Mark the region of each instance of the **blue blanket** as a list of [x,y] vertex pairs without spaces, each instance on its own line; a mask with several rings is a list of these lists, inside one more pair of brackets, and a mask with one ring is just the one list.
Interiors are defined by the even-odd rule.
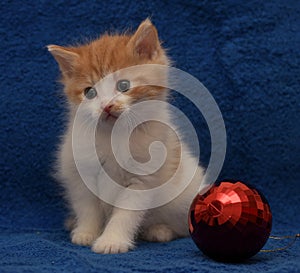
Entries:
[[[64,126],[63,110],[65,105],[60,86],[55,80],[58,76],[58,67],[44,46],[48,44],[68,45],[96,37],[107,30],[135,29],[146,17],[151,16],[171,57],[175,62],[175,66],[197,77],[210,91],[221,109],[227,129],[228,147],[225,163],[219,178],[240,179],[253,185],[261,190],[269,201],[273,214],[273,234],[288,235],[300,232],[300,186],[300,144],[300,2],[296,0],[236,1],[200,1],[196,0],[176,1],[61,1],[24,1],[3,1],[0,5],[1,20],[0,29],[0,107],[1,111],[0,134],[0,272],[198,272],[300,272],[300,241],[286,251],[258,254],[243,264],[228,264],[218,263],[202,255],[189,237],[168,243],[150,243],[140,242],[135,250],[125,254],[103,255],[92,253],[89,248],[72,245],[62,223],[66,213],[59,186],[50,175],[55,150]],[[207,165],[210,151],[209,133],[201,115],[181,97],[174,95],[174,103],[189,115],[199,134],[201,147],[201,160]],[[288,242],[268,241],[266,248],[277,248]]]

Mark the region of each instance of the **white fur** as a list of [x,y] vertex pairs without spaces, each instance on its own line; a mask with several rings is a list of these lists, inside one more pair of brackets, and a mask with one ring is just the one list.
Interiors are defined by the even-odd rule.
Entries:
[[[74,162],[72,146],[72,130],[77,106],[73,105],[70,108],[70,118],[67,130],[63,138],[62,144],[58,154],[58,172],[59,178],[66,191],[66,196],[71,209],[71,219],[68,220],[72,242],[76,244],[92,246],[93,251],[100,253],[117,253],[126,252],[134,247],[134,243],[138,235],[144,240],[165,242],[176,238],[188,236],[188,209],[194,197],[199,190],[203,177],[203,169],[198,167],[192,182],[178,197],[163,206],[147,210],[128,210],[114,207],[100,200],[86,186],[79,175]],[[96,141],[96,148],[101,160],[105,161],[105,169],[118,183],[127,188],[144,190],[162,185],[174,172],[174,162],[178,162],[178,152],[173,148],[178,146],[178,139],[168,130],[153,122],[148,122],[147,126],[135,131],[130,140],[132,145],[131,154],[142,162],[147,162],[149,158],[148,147],[153,141],[159,140],[163,142],[168,152],[168,156],[165,163],[158,171],[153,174],[141,176],[131,174],[119,166],[115,160],[110,145],[110,138],[113,121],[103,121],[97,130]],[[82,136],[77,139],[77,144],[82,145],[82,152],[79,159],[92,180],[97,184],[103,178],[90,154],[89,150],[84,148],[88,139],[86,135],[90,131],[82,129]],[[181,164],[176,180],[172,182],[172,186],[177,187],[186,181],[186,180],[199,160],[191,156],[186,145],[181,142]],[[89,117],[84,119],[87,124],[82,124],[88,128],[89,119],[97,117],[97,99],[89,101],[84,101],[85,112]],[[166,123],[171,124],[167,108],[152,109],[156,115],[164,119]],[[140,202],[147,202],[151,206],[156,197],[141,198]],[[118,98],[130,109],[129,100],[123,95]],[[120,192],[115,198],[126,198]],[[122,142],[122,137],[119,138],[120,146],[127,144]],[[126,130],[127,123],[124,123],[124,130]]]

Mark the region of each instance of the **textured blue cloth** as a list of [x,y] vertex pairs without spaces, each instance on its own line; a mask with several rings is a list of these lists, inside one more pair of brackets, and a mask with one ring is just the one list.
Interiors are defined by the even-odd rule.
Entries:
[[[215,262],[202,255],[190,238],[178,240],[168,243],[139,243],[136,250],[121,255],[100,255],[91,252],[89,248],[72,245],[62,225],[65,212],[60,189],[49,175],[56,147],[64,126],[63,110],[64,104],[60,86],[56,82],[59,68],[44,46],[52,43],[65,45],[84,41],[97,36],[107,30],[124,30],[128,27],[134,29],[146,17],[151,16],[169,53],[176,66],[198,78],[212,93],[223,114],[228,136],[228,149],[225,163],[220,178],[240,179],[259,188],[270,202],[274,218],[272,234],[286,235],[300,232],[300,191],[299,187],[300,177],[300,106],[300,1],[197,1],[119,1],[21,1],[1,1],[0,8],[1,19],[0,30],[0,112],[0,272],[242,272],[300,272],[300,241],[284,252],[260,253],[244,264],[224,264]],[[176,105],[189,114],[199,133],[201,146],[201,158],[204,163],[208,161],[210,143],[209,134],[200,113],[183,99],[174,95]],[[279,247],[287,242],[269,241],[267,248]]]

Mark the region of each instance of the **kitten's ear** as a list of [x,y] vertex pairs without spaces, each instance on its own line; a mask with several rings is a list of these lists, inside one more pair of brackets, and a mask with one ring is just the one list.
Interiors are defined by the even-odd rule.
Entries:
[[135,33],[130,40],[128,44],[129,47],[133,49],[134,53],[142,57],[143,58],[151,59],[155,58],[158,54],[160,49],[160,44],[157,31],[155,27],[149,19],[146,19],[146,20],[142,22]]
[[71,48],[63,47],[55,45],[48,45],[47,47],[49,52],[51,53],[59,65],[61,71],[63,75],[63,76],[67,76],[70,77],[72,73],[74,65],[75,65],[79,58],[79,54],[78,54],[73,50]]

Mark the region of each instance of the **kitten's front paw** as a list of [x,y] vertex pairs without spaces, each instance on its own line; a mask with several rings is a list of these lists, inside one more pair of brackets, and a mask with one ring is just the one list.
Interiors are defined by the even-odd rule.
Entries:
[[92,250],[97,253],[106,254],[112,254],[123,253],[127,252],[134,247],[133,243],[129,241],[123,240],[112,235],[113,236],[109,236],[101,235],[95,242],[92,247]]
[[91,246],[96,239],[98,235],[94,233],[85,231],[76,231],[76,229],[72,232],[71,237],[72,244],[73,243],[78,245],[87,246]]

